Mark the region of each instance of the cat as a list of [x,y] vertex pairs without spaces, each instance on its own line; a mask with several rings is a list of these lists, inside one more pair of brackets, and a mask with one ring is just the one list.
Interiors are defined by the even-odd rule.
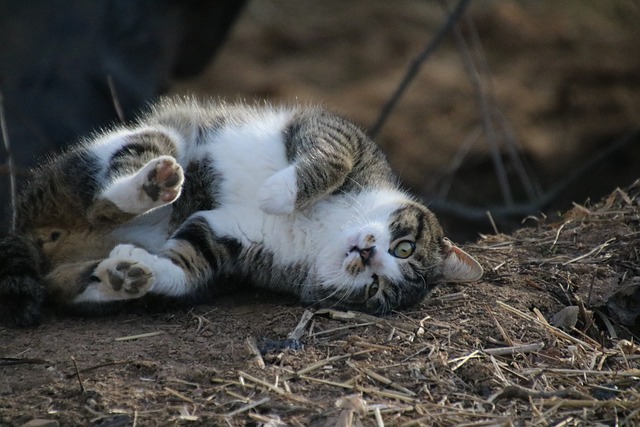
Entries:
[[417,304],[440,282],[463,282],[479,280],[484,272],[477,261],[447,240],[432,211],[403,191],[379,147],[355,124],[316,106],[275,106],[167,97],[159,100],[134,123],[97,133],[39,166],[18,198],[16,232],[0,241],[0,311],[12,323],[27,325],[38,322],[43,301],[58,307],[88,308],[155,295],[174,298],[197,296],[198,292],[245,281],[259,287],[295,295],[304,303],[358,310],[378,315]]

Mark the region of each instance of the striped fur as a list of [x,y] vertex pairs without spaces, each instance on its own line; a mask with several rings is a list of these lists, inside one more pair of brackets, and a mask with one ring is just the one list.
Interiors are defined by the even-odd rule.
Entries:
[[[43,260],[41,272],[25,271],[25,285],[34,288],[33,295],[41,294],[59,306],[98,305],[156,294],[178,298],[216,289],[221,277],[230,277],[262,287],[294,294],[308,303],[358,309],[379,314],[416,304],[442,280],[474,280],[482,270],[467,259],[449,255],[452,246],[443,244],[443,232],[431,211],[399,189],[395,178],[379,148],[354,124],[317,107],[285,107],[232,105],[165,98],[151,108],[136,123],[97,134],[40,167],[18,201],[18,243],[30,242]],[[14,274],[0,278],[0,295],[15,293],[19,281]],[[28,323],[41,298],[37,296],[21,323]],[[467,262],[469,269],[444,268],[447,262]],[[443,271],[469,271],[465,277],[443,277]],[[3,248],[8,254],[26,252],[10,248]]]

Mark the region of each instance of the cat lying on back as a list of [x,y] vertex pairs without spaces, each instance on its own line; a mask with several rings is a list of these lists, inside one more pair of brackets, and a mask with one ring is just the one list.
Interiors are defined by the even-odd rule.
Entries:
[[0,241],[0,314],[18,324],[36,323],[43,300],[58,306],[90,307],[115,301],[136,299],[148,294],[176,297],[195,295],[204,288],[215,288],[219,277],[230,277],[262,287],[297,295],[303,302],[380,314],[418,304],[435,285],[444,281],[472,281],[480,278],[483,270],[475,260],[448,241],[432,212],[401,190],[380,149],[357,126],[320,108],[201,104],[191,100],[163,99],[135,124],[101,133],[39,167],[17,202],[17,233]]

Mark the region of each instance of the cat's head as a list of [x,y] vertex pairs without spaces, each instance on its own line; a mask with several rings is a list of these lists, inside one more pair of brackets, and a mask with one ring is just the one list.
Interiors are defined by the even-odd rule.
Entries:
[[479,280],[483,273],[482,267],[470,256],[447,240],[434,214],[423,205],[403,195],[391,194],[382,196],[378,193],[372,197],[364,195],[352,208],[348,218],[340,225],[340,231],[332,236],[333,241],[324,249],[318,260],[317,271],[319,283],[309,286],[303,298],[323,305],[347,309],[353,309],[376,314],[385,314],[392,310],[406,308],[418,303],[438,284],[444,282],[465,282]]

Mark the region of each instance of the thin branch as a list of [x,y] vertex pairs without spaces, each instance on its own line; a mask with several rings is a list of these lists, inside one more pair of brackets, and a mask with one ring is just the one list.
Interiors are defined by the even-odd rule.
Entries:
[[[453,34],[460,53],[463,64],[466,70],[473,88],[480,112],[487,144],[488,144],[498,183],[505,205],[510,206],[514,204],[513,194],[509,182],[505,166],[501,156],[497,141],[497,135],[495,127],[493,123],[491,109],[488,96],[483,87],[479,73],[463,35],[459,25],[457,23],[453,28]],[[441,1],[442,8],[447,9],[446,2]]]
[[542,194],[542,190],[538,181],[527,171],[531,171],[531,167],[525,163],[525,159],[520,155],[522,148],[512,127],[505,115],[500,109],[495,108],[494,115],[497,115],[497,119],[500,123],[506,143],[507,151],[511,158],[513,167],[521,182],[528,199],[532,202],[539,198]]
[[70,356],[74,366],[76,378],[77,378],[82,394],[85,394],[85,391],[78,367],[75,358],[72,356]]
[[516,217],[522,217],[542,210],[559,197],[560,194],[594,168],[604,161],[615,152],[640,139],[640,127],[637,127],[597,153],[588,161],[582,165],[573,169],[571,173],[551,187],[534,202],[517,204],[510,206],[496,206],[480,207],[470,206],[460,203],[445,201],[436,199],[429,202],[429,207],[436,211],[449,214],[472,221],[486,221],[486,212],[490,211],[494,218],[503,220]]
[[540,194],[540,191],[536,191],[536,187],[524,164],[520,155],[521,149],[518,140],[505,117],[495,101],[493,94],[495,93],[492,80],[492,74],[486,58],[486,55],[479,35],[475,23],[472,18],[467,16],[465,20],[466,24],[474,51],[478,52],[478,58],[479,68],[484,76],[488,87],[487,93],[492,102],[492,117],[499,122],[509,157],[511,158],[512,166],[517,174],[530,201],[534,201]]
[[444,173],[441,182],[438,186],[438,196],[443,199],[446,199],[452,186],[457,172],[462,165],[472,146],[480,139],[481,133],[480,127],[477,127],[468,134],[463,142],[459,145],[455,154],[451,160]]
[[427,45],[420,55],[411,63],[404,77],[394,93],[384,106],[380,114],[371,129],[370,135],[375,138],[409,85],[420,69],[422,65],[431,55],[443,41],[445,36],[460,18],[464,12],[470,0],[460,0],[453,11],[448,17],[445,23],[439,30],[431,41]]
[[9,136],[4,111],[4,99],[1,89],[0,92],[0,126],[5,150],[7,154],[7,162],[6,164],[9,170],[10,186],[10,203],[12,211],[11,231],[15,233],[17,217],[16,204],[16,171],[10,146]]

